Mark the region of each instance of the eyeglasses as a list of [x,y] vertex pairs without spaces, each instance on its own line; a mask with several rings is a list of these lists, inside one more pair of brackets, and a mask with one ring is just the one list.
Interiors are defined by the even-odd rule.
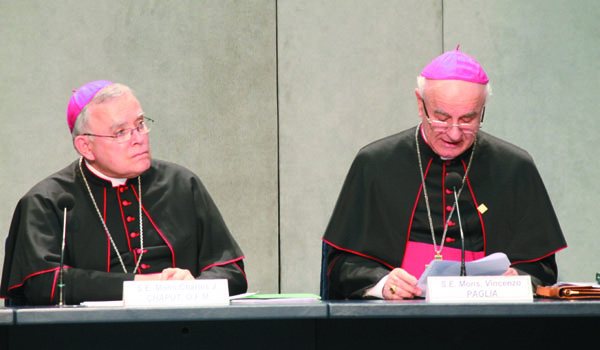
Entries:
[[136,127],[127,129],[123,129],[119,130],[113,135],[100,135],[88,133],[83,133],[83,135],[90,136],[111,138],[118,143],[123,143],[129,141],[136,130],[141,136],[147,134],[151,130],[151,126],[154,120],[145,116],[143,116],[139,121]]
[[426,106],[424,99],[422,99],[423,107],[426,119],[434,131],[439,132],[445,132],[449,131],[452,127],[457,127],[464,133],[468,134],[472,134],[476,133],[483,123],[484,116],[485,112],[485,106],[483,107],[479,121],[476,121],[472,123],[464,123],[452,124],[446,121],[432,120],[430,118],[427,111]]

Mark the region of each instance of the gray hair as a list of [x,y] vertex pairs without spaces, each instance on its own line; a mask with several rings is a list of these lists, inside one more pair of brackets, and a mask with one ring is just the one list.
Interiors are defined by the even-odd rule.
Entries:
[[133,91],[129,87],[122,84],[112,84],[106,86],[99,91],[84,107],[79,114],[73,127],[72,136],[73,142],[76,137],[87,132],[88,122],[89,117],[88,108],[91,105],[95,105],[100,104],[115,98],[121,96],[126,93],[130,93],[134,95]]
[[[417,87],[419,94],[423,99],[424,97],[424,93],[425,85],[427,80],[426,78],[422,76],[418,76],[417,79]],[[492,93],[492,89],[490,83],[487,83],[486,86],[486,95],[485,93],[486,103],[487,103],[489,97],[491,97]]]

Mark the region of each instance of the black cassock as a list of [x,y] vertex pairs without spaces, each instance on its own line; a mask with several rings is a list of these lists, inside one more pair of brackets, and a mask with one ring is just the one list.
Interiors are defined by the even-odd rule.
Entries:
[[[394,268],[410,265],[411,261],[407,261],[407,246],[430,246],[427,262],[434,258],[431,232],[423,191],[415,140],[416,127],[374,142],[359,151],[349,171],[323,238],[327,250],[322,277],[328,282],[328,299],[361,298],[366,290],[374,285]],[[459,201],[466,250],[478,253],[482,256],[501,251],[508,256],[512,267],[531,276],[533,285],[556,283],[557,269],[554,252],[566,247],[566,242],[545,187],[532,158],[527,152],[487,133],[479,130],[471,165]],[[437,246],[441,244],[444,224],[454,202],[454,193],[444,189],[444,178],[450,171],[464,175],[474,146],[454,160],[442,160],[427,144],[419,131],[418,139]],[[455,211],[443,244],[446,250],[461,249],[461,240]]]
[[246,292],[247,286],[243,263],[243,253],[229,231],[211,197],[198,177],[186,168],[165,161],[153,160],[150,168],[141,175],[143,219],[143,253],[141,248],[138,178],[129,179],[123,186],[113,187],[111,183],[96,176],[83,164],[83,169],[99,210],[118,249],[126,268],[125,272],[95,209],[82,177],[77,161],[35,185],[17,204],[6,243],[4,263],[0,296],[35,305],[54,305],[59,298],[58,281],[64,212],[57,207],[57,199],[62,192],[71,193],[74,198],[74,207],[68,212],[64,277],[64,295],[66,303],[75,304],[84,301],[121,299],[123,282],[135,278],[133,273],[140,253],[142,258],[136,273],[146,274],[157,273],[168,267],[187,269],[198,278],[227,278],[231,295]]

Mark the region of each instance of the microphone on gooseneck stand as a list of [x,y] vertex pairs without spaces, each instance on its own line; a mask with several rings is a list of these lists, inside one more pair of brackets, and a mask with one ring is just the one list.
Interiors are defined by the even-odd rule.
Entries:
[[64,285],[64,278],[63,274],[64,266],[64,258],[65,248],[66,234],[67,212],[73,208],[74,204],[74,198],[71,194],[67,193],[63,193],[58,196],[57,205],[59,209],[63,210],[63,231],[62,236],[61,255],[60,259],[59,282],[59,302],[58,306],[60,307],[64,306],[64,296],[63,291]]
[[457,194],[457,190],[462,184],[462,178],[457,172],[451,172],[446,175],[445,182],[446,188],[453,191],[455,200],[456,207],[462,246],[461,249],[461,261],[460,276],[466,276],[465,257],[464,235],[462,226],[458,200]]

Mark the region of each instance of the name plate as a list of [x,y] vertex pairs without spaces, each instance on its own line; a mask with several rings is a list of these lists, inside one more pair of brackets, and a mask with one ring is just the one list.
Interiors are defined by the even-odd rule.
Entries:
[[533,295],[530,276],[466,276],[462,277],[454,276],[446,276],[442,277],[428,277],[427,284],[426,301],[433,303],[462,303],[485,302],[528,302],[533,301]]
[[126,307],[145,307],[149,306],[156,307],[189,306],[229,305],[229,298],[228,283],[226,279],[199,279],[197,280],[180,280],[158,281],[125,281],[123,287],[123,305]]

